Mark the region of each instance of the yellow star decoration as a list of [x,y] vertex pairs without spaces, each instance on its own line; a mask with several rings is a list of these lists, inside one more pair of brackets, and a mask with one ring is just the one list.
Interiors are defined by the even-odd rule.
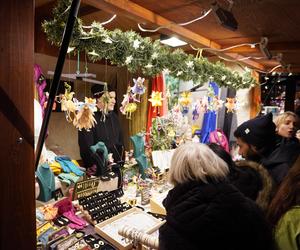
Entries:
[[191,96],[191,92],[183,92],[181,95],[181,96],[178,101],[180,102],[178,103],[185,107],[190,105],[192,101]]
[[149,100],[151,103],[153,107],[157,107],[162,106],[162,100],[163,102],[164,98],[162,98],[162,92],[157,91],[153,91],[151,94],[151,98]]

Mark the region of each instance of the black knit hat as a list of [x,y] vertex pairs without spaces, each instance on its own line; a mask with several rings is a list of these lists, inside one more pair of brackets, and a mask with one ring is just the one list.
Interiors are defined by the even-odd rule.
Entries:
[[256,147],[258,150],[264,148],[265,146],[269,146],[274,144],[276,139],[276,133],[275,131],[276,127],[272,120],[272,113],[268,113],[268,114],[263,116],[259,116],[253,119],[247,121],[243,123],[239,126],[238,127],[234,133],[235,138],[240,138],[245,142]]

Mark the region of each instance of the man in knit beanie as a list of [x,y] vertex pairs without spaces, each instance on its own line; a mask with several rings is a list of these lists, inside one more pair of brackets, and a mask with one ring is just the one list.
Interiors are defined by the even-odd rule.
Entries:
[[262,164],[269,172],[276,184],[280,184],[280,183],[296,159],[300,152],[300,148],[295,145],[276,143],[276,127],[272,120],[272,113],[268,113],[267,115],[257,117],[249,120],[241,124],[234,133],[234,135],[237,139],[237,143],[239,147],[239,154],[243,156],[247,160],[251,160]]

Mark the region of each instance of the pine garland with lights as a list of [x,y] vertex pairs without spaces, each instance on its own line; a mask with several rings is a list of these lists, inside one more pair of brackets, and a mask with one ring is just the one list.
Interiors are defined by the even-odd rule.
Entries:
[[[195,84],[204,83],[214,80],[219,86],[230,87],[236,89],[253,87],[257,81],[251,76],[251,72],[248,68],[242,76],[238,73],[226,68],[222,62],[212,63],[203,57],[196,57],[186,53],[180,49],[173,50],[160,44],[159,40],[152,41],[149,37],[142,37],[134,31],[128,31],[124,32],[118,29],[112,31],[105,29],[99,22],[93,22],[89,28],[84,27],[81,19],[77,18],[69,47],[75,47],[77,50],[86,52],[90,60],[95,61],[105,59],[118,66],[126,66],[131,73],[140,73],[152,77],[160,73],[164,70],[168,70],[170,75],[185,81],[192,80]],[[60,46],[61,40],[71,4],[71,0],[59,0],[57,5],[53,10],[53,19],[49,21],[45,20],[42,25],[49,41],[56,46]]]

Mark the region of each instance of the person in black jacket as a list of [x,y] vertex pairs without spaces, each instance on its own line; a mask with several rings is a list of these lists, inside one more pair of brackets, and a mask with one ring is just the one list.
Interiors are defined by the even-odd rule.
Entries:
[[257,117],[249,120],[241,124],[234,133],[234,135],[237,139],[237,143],[239,147],[239,154],[243,156],[247,160],[251,160],[262,164],[268,171],[275,183],[275,186],[278,186],[286,175],[289,169],[293,164],[300,153],[300,143],[287,143],[283,140],[278,140],[278,136],[276,134],[276,127],[272,120],[272,113],[268,113],[267,115]]
[[225,162],[212,151],[207,145],[196,143],[188,143],[182,145],[175,151],[171,161],[171,166],[169,172],[169,181],[175,186],[169,192],[163,203],[167,211],[166,222],[159,230],[159,250],[194,250],[198,249],[221,250],[266,250],[273,249],[272,233],[264,217],[263,213],[253,200],[247,198],[226,180],[229,170]]
[[108,152],[113,154],[114,162],[119,162],[123,160],[123,155],[124,147],[122,130],[119,122],[117,114],[113,111],[116,102],[115,99],[116,93],[113,91],[109,91],[109,100],[106,104],[107,113],[103,113],[104,105],[103,101],[101,97],[105,92],[102,85],[94,85],[91,90],[93,95],[97,100],[97,106],[98,110],[95,114],[95,119],[97,123],[90,131],[84,129],[78,132],[78,141],[80,149],[80,154],[84,164],[84,168],[89,168],[96,164],[95,157],[93,157],[93,153],[90,148],[92,146],[96,144],[100,141],[104,143],[107,148]]

